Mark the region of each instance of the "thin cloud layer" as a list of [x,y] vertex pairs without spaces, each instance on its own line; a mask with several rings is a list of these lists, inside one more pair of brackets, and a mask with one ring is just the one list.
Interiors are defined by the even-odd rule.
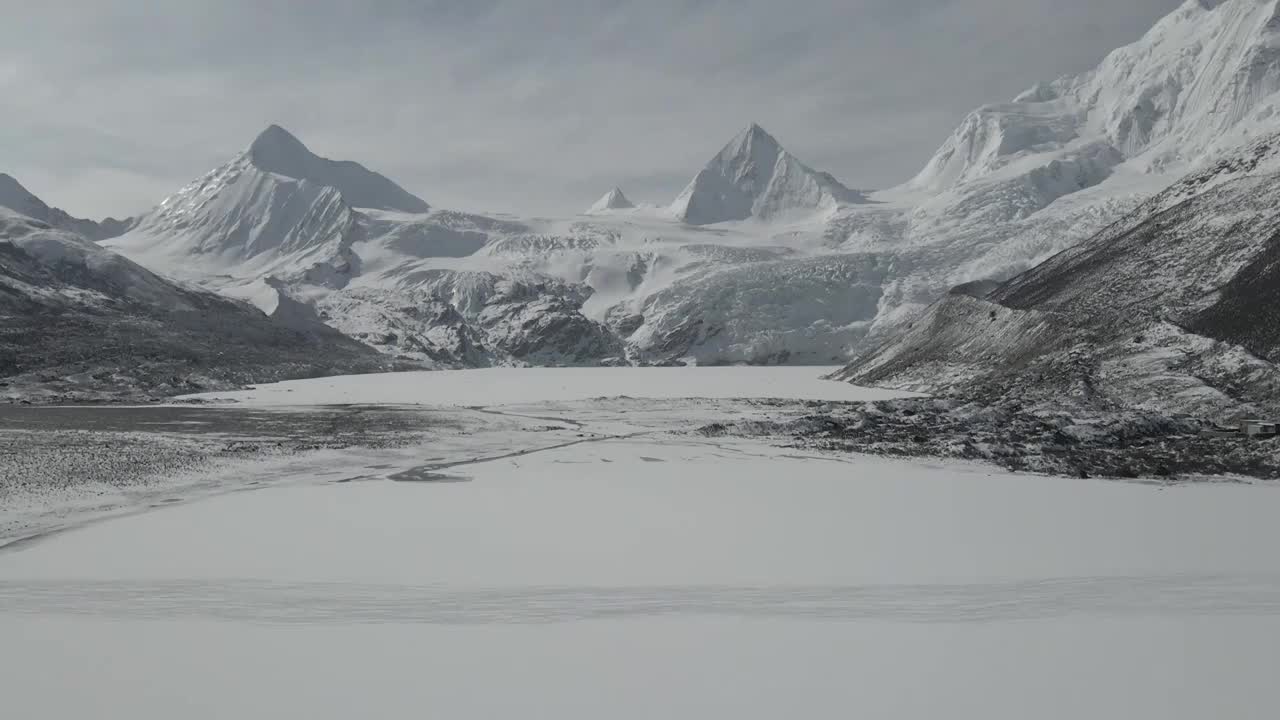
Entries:
[[803,159],[858,187],[882,187],[902,181],[917,170],[965,112],[979,104],[1006,99],[1036,81],[1090,68],[1108,51],[1135,38],[1180,0],[811,0],[787,4],[769,0],[493,0],[264,2],[233,0],[211,3],[98,2],[20,3],[0,0],[6,17],[23,19],[0,26],[0,92],[6,112],[0,127],[0,165],[50,202],[90,216],[136,213],[233,154],[273,121],[291,129],[321,155],[363,161],[438,206],[526,213],[565,213],[583,209],[611,186],[620,185],[637,201],[667,202],[718,147],[749,121],[760,122]]

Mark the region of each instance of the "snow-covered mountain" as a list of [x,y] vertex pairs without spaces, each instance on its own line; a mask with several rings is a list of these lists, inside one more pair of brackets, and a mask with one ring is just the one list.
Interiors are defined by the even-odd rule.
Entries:
[[0,208],[0,397],[83,400],[111,397],[156,397],[197,388],[230,387],[247,383],[342,372],[367,372],[394,367],[385,357],[317,322],[280,322],[243,303],[169,281],[79,235],[7,208]]
[[[161,272],[196,281],[272,312],[285,299],[310,308],[329,325],[387,352],[448,367],[511,363],[586,364],[625,362],[829,362],[840,359],[874,314],[879,278],[869,281],[862,276],[863,258],[812,257],[800,248],[821,242],[821,216],[800,213],[797,224],[699,227],[673,220],[665,209],[633,206],[620,191],[610,192],[590,213],[578,218],[525,220],[437,210],[414,212],[359,207],[337,186],[286,174],[288,163],[260,161],[264,137],[275,154],[314,157],[295,137],[273,126],[246,151],[163,202],[132,231],[105,244]],[[757,128],[744,137],[754,147],[770,144],[779,168],[789,169],[793,160]]]
[[329,160],[315,155],[302,142],[278,125],[271,125],[256,138],[246,153],[253,166],[265,172],[308,182],[313,185],[333,188],[341,194],[347,203],[354,207],[414,213],[425,213],[431,208],[426,202],[411,194],[385,177],[354,162]]
[[827,173],[812,170],[782,148],[776,139],[755,123],[732,141],[701,170],[671,206],[671,212],[678,219],[693,225],[705,225],[750,219],[771,220],[801,213],[830,213],[845,204],[863,201],[860,194],[845,187]]
[[892,274],[886,285],[884,302],[873,326],[873,338],[893,336],[950,287],[968,282],[1006,279],[1091,236],[1182,176],[1280,124],[1280,25],[1277,0],[1189,0],[1132,45],[1114,51],[1090,72],[1036,85],[1008,103],[985,106],[968,115],[917,176],[900,187],[870,195],[877,205],[844,207],[829,223],[828,237],[841,249],[892,253],[906,271]]
[[1141,159],[1135,166],[1146,171],[1176,170],[1242,143],[1252,131],[1273,126],[1280,87],[1280,8],[1275,0],[1189,0],[1136,43],[1113,52],[1093,71],[1037,85],[1008,103],[983,107],[969,115],[909,186],[938,193],[983,178],[1026,160],[1057,154],[1063,163],[1092,157],[1075,175],[1082,185],[1103,180],[1119,161]]
[[626,196],[621,189],[615,187],[603,196],[595,203],[591,206],[587,212],[588,215],[605,213],[616,210],[630,210],[636,207]]
[[150,266],[196,277],[213,272],[268,274],[303,274],[319,282],[342,284],[352,271],[350,246],[358,237],[359,229],[353,207],[364,207],[414,213],[430,210],[428,205],[382,176],[352,162],[327,160],[311,153],[297,138],[274,124],[261,133],[246,150],[232,160],[185,187],[138,220],[130,232],[106,244]]
[[854,191],[797,160],[763,129],[753,124],[716,154],[671,205],[635,206],[616,189],[581,216],[565,218],[486,216],[434,208],[357,163],[322,160],[285,130],[273,125],[231,161],[178,192],[108,246],[159,272],[196,281],[272,313],[314,317],[393,356],[405,356],[444,367],[510,363],[838,363],[911,328],[922,312],[955,285],[1004,281],[1093,236],[1143,205],[1187,172],[1212,165],[1236,144],[1280,123],[1278,0],[1191,0],[1137,41],[1109,55],[1094,71],[1037,85],[1010,102],[981,108],[967,116],[918,175],[899,187],[872,193]]
[[1095,407],[1122,406],[1210,414],[1274,412],[1280,404],[1280,292],[1280,132],[1249,145],[1192,174],[1082,244],[1065,251],[1002,284],[960,287],[932,306],[911,328],[853,362],[839,377],[855,382],[1033,403],[1069,399]]
[[519,269],[516,263],[487,256],[504,244],[537,252],[539,236],[523,223],[448,211],[434,211],[387,179],[354,163],[320,159],[287,131],[271,125],[241,154],[163,201],[127,233],[104,244],[166,274],[204,284],[227,295],[251,302],[270,315],[285,307],[293,315],[309,313],[347,334],[392,354],[446,366],[471,366],[513,361],[553,364],[595,362],[619,355],[617,339],[578,311],[590,292],[576,285]]
[[[1260,126],[1269,127],[1278,108],[1276,94],[1280,89],[1280,11],[1275,0],[1189,0],[1136,43],[1111,53],[1098,68],[1088,73],[1038,85],[1009,103],[985,107],[971,114],[910,185],[940,191],[990,175],[1026,157],[1056,152],[1076,157],[1089,152],[1098,157],[1091,178],[1102,178],[1107,172],[1105,158],[1141,158],[1140,168],[1154,170],[1183,166],[1241,143]],[[1096,152],[1097,145],[1114,152]]]

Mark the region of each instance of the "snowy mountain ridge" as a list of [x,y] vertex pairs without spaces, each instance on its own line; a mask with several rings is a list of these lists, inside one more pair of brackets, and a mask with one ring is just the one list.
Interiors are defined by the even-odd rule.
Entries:
[[1280,393],[1280,315],[1275,304],[1280,252],[1280,133],[1276,132],[1222,157],[1218,162],[1181,180],[1094,236],[1001,284],[962,286],[935,303],[904,332],[896,334],[854,360],[839,376],[852,382],[1026,404],[1076,402],[1092,408],[1131,407],[1205,415],[1274,413]]
[[[483,364],[699,363],[840,363],[905,330],[954,285],[1006,281],[1099,232],[1136,210],[1187,173],[1233,156],[1220,149],[1274,127],[1280,60],[1275,53],[1278,0],[1188,2],[1131,45],[1111,53],[1094,71],[1038,85],[1008,103],[986,106],[967,116],[920,173],[902,186],[870,194],[854,191],[798,160],[754,123],[724,146],[669,206],[637,205],[615,188],[584,214],[569,218],[513,218],[436,209],[355,163],[324,160],[279,126],[268,127],[242,154],[167,199],[128,233],[105,243],[144,265],[258,304],[265,312],[310,310],[318,319],[386,352],[449,367]],[[1250,168],[1231,160],[1213,182],[1266,171],[1264,156]]]
[[1116,151],[1114,158],[1133,159],[1143,155],[1140,166],[1149,171],[1175,170],[1243,142],[1249,132],[1272,118],[1280,108],[1275,95],[1280,87],[1280,4],[1275,0],[1190,0],[1160,21],[1141,40],[1111,53],[1094,71],[1036,85],[1008,103],[985,106],[970,114],[907,187],[937,193],[986,176],[1027,157],[1053,152],[1072,154],[1102,142]]
[[[734,319],[759,292],[771,293],[785,277],[814,276],[820,287],[859,263],[840,258],[811,262],[796,254],[797,246],[817,242],[818,221],[799,205],[799,225],[775,226],[793,248],[775,246],[772,226],[720,224],[710,229],[674,221],[663,208],[634,206],[619,189],[607,194],[593,211],[579,218],[519,221],[437,209],[421,213],[355,207],[338,188],[286,173],[304,174],[281,158],[315,157],[296,138],[273,125],[244,153],[168,198],[130,232],[105,244],[145,264],[256,304],[268,314],[303,303],[328,324],[390,353],[449,367],[482,364],[592,364],[602,362],[670,362],[707,353],[706,361],[774,362],[794,357],[824,362],[840,359],[842,351],[825,349],[832,341],[844,345],[861,333],[875,306],[872,296],[833,315],[813,314],[814,327],[796,327],[785,309],[756,313],[757,323],[744,327]],[[787,170],[793,161],[768,134],[755,127],[742,142]],[[741,289],[739,281],[760,285],[748,294],[730,296],[728,308],[702,301],[701,294],[720,287]],[[702,323],[665,308],[665,304],[712,313]],[[763,202],[777,208],[787,198],[766,187]],[[727,337],[726,328],[750,327],[750,337]],[[833,297],[848,291],[832,286]]]
[[348,205],[355,207],[423,214],[431,209],[429,205],[383,176],[351,161],[335,161],[317,156],[292,134],[278,125],[271,125],[256,138],[246,153],[253,166],[263,171],[337,190]]
[[144,263],[188,278],[229,271],[233,274],[305,273],[321,282],[340,283],[350,263],[349,247],[358,229],[349,195],[369,205],[427,209],[426,205],[386,179],[354,163],[329,161],[313,154],[292,135],[274,124],[261,133],[246,151],[165,199],[157,208],[140,218],[132,231],[105,244]]
[[892,253],[904,269],[888,279],[881,308],[864,347],[901,332],[950,287],[971,282],[1005,280],[1092,236],[1190,172],[1212,164],[1238,146],[1275,130],[1280,120],[1280,57],[1276,0],[1189,1],[1167,16],[1136,42],[1112,52],[1092,71],[1036,85],[1008,103],[985,106],[967,115],[919,174],[902,186],[870,195],[877,205],[844,207],[829,220],[827,237],[840,250]]

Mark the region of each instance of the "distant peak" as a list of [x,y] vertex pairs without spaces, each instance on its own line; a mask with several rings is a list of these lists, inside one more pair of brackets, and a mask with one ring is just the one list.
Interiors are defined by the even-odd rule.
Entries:
[[409,193],[387,178],[353,161],[334,161],[315,154],[294,135],[279,125],[273,124],[261,132],[242,156],[238,156],[236,162],[240,162],[246,156],[253,167],[261,171],[336,189],[351,207],[390,210],[418,214],[429,212],[430,207],[425,201]]
[[301,144],[297,137],[281,126],[277,124],[271,124],[261,132],[255,142],[279,142],[281,141]]
[[308,158],[313,155],[306,146],[295,136],[279,125],[272,124],[257,136],[249,150],[254,160],[262,164],[266,170],[282,161],[286,164],[298,158]]
[[845,187],[829,174],[811,169],[785,150],[774,136],[753,122],[726,145],[692,181],[670,207],[675,217],[691,225],[703,225],[754,218],[767,220],[787,214],[833,210],[843,203],[864,202],[862,195]]
[[770,146],[778,147],[779,144],[776,138],[758,124],[753,122],[739,135],[737,139],[739,144],[755,145],[756,144],[766,144]]
[[600,212],[609,210],[632,209],[636,206],[627,198],[621,189],[615,187],[607,193],[590,208],[589,212]]

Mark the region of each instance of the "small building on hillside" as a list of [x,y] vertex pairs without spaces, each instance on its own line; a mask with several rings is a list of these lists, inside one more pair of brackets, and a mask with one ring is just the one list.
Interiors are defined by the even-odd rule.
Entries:
[[1275,437],[1278,433],[1278,425],[1276,422],[1261,420],[1241,420],[1239,426],[1241,434],[1248,437]]

